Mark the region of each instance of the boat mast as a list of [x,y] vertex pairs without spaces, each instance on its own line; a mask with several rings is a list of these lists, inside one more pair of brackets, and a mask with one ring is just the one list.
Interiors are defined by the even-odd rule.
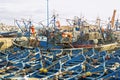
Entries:
[[102,35],[103,43],[105,42],[104,33],[103,34],[102,29],[100,23],[100,18],[98,16],[97,20],[97,24],[100,31],[101,37]]
[[49,0],[45,0],[47,1],[47,27],[49,27]]
[[[47,17],[47,24],[46,22],[47,25],[47,30],[49,28],[49,0],[45,0],[48,2],[46,2],[47,6],[46,4],[47,8],[47,15],[46,13]],[[47,48],[48,46],[48,34],[49,34],[48,30],[45,31],[47,31]]]

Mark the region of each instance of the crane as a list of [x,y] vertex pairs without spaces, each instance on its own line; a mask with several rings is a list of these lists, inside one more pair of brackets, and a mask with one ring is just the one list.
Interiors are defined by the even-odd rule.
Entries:
[[111,27],[114,28],[114,24],[116,12],[116,9],[115,11],[114,9],[112,18],[110,22],[111,23]]

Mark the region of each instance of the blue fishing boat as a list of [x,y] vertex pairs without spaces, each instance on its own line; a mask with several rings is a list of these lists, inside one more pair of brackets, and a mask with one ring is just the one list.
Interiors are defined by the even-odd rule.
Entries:
[[4,66],[5,68],[8,63],[8,59],[7,61],[8,55],[7,54],[0,52],[0,69],[4,68]]
[[15,74],[24,68],[24,66],[22,62],[16,63],[14,63],[8,62],[7,66],[3,69],[5,69],[4,76],[3,74],[2,78],[10,78],[14,76]]
[[77,80],[75,78],[80,74],[82,73],[83,69],[82,70],[82,65],[80,64],[78,65],[77,65],[66,71],[64,71],[57,75],[59,80]]
[[106,75],[102,77],[101,78],[101,79],[106,80],[119,80],[120,78],[120,69],[119,69],[115,71]]
[[85,62],[86,59],[84,55],[82,54],[79,55],[75,57],[70,60],[69,60],[62,65],[62,69],[66,71],[76,66],[76,65],[83,64],[81,63]]
[[60,71],[61,71],[61,63],[62,62],[58,61],[49,66],[45,68],[41,68],[38,70],[34,71],[34,72],[27,75],[27,77],[29,77],[34,78],[32,77],[43,79],[48,79],[54,76]]
[[104,75],[105,73],[105,68],[106,70],[105,63],[104,63],[102,64],[97,67],[90,70],[88,70],[88,71],[78,75],[78,79],[80,79],[84,78],[88,80],[93,80],[98,79]]

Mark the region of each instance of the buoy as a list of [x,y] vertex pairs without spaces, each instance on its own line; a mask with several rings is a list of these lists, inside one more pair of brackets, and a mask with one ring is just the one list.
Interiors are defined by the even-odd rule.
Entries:
[[44,68],[43,71],[43,73],[47,73],[48,71],[48,70]]
[[39,69],[40,72],[43,73],[43,69],[45,68],[43,68]]
[[85,76],[86,75],[87,76],[91,76],[93,74],[90,72],[86,72]]
[[38,70],[42,73],[47,73],[49,71],[45,68],[42,68]]

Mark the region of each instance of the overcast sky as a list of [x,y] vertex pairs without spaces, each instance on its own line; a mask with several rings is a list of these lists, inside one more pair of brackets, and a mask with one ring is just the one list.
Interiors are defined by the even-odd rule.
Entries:
[[[84,17],[89,20],[95,20],[98,16],[102,19],[107,20],[109,16],[110,17],[111,17],[113,13],[113,10],[116,9],[117,11],[116,18],[119,18],[120,10],[120,0],[48,0],[49,2],[49,16],[51,17],[54,11],[58,14],[60,18],[74,18],[74,16]],[[14,19],[19,19],[23,18],[28,19],[32,19],[33,21],[38,22],[46,19],[46,4],[47,0],[0,0],[0,22],[6,23],[9,24],[14,24]]]

